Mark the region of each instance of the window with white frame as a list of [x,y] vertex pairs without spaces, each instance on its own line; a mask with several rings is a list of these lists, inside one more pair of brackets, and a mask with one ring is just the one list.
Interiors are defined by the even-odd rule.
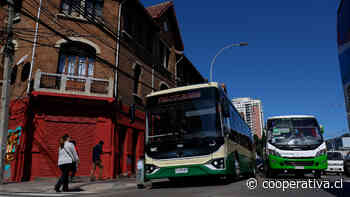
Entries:
[[75,17],[84,17],[84,18],[88,17],[93,18],[101,18],[103,15],[103,10],[104,0],[62,0],[61,3],[61,12],[67,15],[69,15]]
[[165,21],[164,20],[163,25],[164,32],[168,32],[169,31],[167,21]]
[[94,73],[94,69],[96,52],[95,48],[87,44],[79,42],[69,42],[61,45],[60,50],[58,70],[58,73],[63,74],[78,76],[89,77],[93,77]]
[[158,43],[160,44],[159,47],[159,54],[160,52],[159,56],[161,61],[162,66],[167,69],[168,67],[168,63],[170,52],[166,45],[161,41]]

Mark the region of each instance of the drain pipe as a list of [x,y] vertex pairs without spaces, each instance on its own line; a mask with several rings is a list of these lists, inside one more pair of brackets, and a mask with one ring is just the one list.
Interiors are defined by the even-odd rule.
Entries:
[[30,86],[31,82],[33,66],[34,62],[36,49],[38,34],[38,29],[40,16],[42,4],[42,0],[40,0],[39,6],[37,14],[37,18],[36,22],[35,33],[33,44],[32,54],[30,68],[29,76],[28,81],[27,90],[27,94],[28,94],[30,90]]
[[124,0],[120,2],[118,10],[118,18],[117,35],[117,41],[116,58],[115,60],[116,64],[115,78],[114,87],[115,97],[117,100],[118,102],[118,87],[119,83],[118,74],[119,63],[120,45],[120,40],[121,34],[120,30],[121,26],[121,19],[122,5],[128,0]]

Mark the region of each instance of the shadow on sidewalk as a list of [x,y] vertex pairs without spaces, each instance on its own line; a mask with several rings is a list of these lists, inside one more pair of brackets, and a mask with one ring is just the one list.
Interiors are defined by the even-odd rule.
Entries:
[[230,178],[210,177],[186,177],[184,178],[179,178],[167,180],[162,180],[158,182],[152,182],[151,190],[152,189],[156,189],[173,188],[194,187],[218,186],[222,186],[231,184],[232,183],[238,182],[245,179],[244,177],[236,178]]

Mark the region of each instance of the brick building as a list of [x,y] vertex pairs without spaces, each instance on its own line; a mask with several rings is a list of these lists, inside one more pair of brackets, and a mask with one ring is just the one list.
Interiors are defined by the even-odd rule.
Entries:
[[[81,161],[77,176],[88,176],[91,169],[92,147],[100,140],[105,141],[102,159],[105,167],[104,178],[114,178],[120,175],[132,175],[135,171],[135,163],[143,153],[145,123],[144,118],[144,97],[151,92],[177,86],[204,82],[204,79],[184,54],[184,47],[173,3],[170,1],[146,8],[137,0],[53,0],[49,1],[43,0],[41,6],[39,0],[23,0],[21,22],[14,26],[15,46],[16,46],[11,86],[11,100],[9,129],[20,135],[14,156],[8,163],[9,167],[5,175],[12,181],[30,180],[36,177],[51,177],[60,175],[57,166],[58,141],[63,134],[68,133],[77,141]],[[132,104],[136,106],[136,122],[130,123],[129,109]],[[36,21],[39,6],[40,12],[38,23]],[[5,8],[1,8],[2,13],[6,12]]]

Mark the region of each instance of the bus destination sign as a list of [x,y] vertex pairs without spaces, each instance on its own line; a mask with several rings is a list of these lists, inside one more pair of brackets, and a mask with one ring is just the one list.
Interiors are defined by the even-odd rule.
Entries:
[[200,98],[201,94],[198,90],[197,92],[193,92],[180,94],[172,95],[168,95],[160,97],[159,98],[159,103],[163,103],[172,102],[178,101],[191,99]]

